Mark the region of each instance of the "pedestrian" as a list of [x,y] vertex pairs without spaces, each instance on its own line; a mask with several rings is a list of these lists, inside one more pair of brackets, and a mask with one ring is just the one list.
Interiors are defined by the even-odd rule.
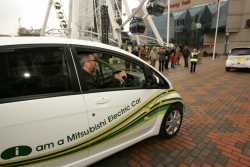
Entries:
[[149,55],[151,50],[150,47],[145,46],[145,56],[146,58],[145,59],[147,63],[149,60]]
[[153,47],[150,52],[149,58],[150,58],[151,65],[155,67],[156,63],[156,62],[158,58],[157,48],[155,47]]
[[170,53],[170,49],[168,46],[166,50],[165,48],[165,64],[164,62],[165,66],[165,69],[168,70],[169,63]]
[[175,55],[175,51],[173,48],[170,52],[169,60],[171,65],[171,68],[175,68],[175,62],[176,60]]
[[188,47],[186,45],[183,50],[184,66],[185,67],[189,68],[188,67],[188,59],[190,55],[190,51]]
[[[126,70],[129,70],[130,66],[130,63],[129,62],[125,62],[125,66]],[[128,46],[127,48],[126,46],[125,51],[130,52]]]
[[191,67],[190,71],[191,73],[196,71],[196,66],[198,61],[198,57],[199,51],[198,53],[197,49],[193,49],[193,50],[191,54],[190,63],[191,61]]
[[[139,52],[137,47],[135,46],[136,47],[132,47],[132,52],[131,53],[138,57],[139,57]],[[134,64],[132,64],[132,71],[136,71],[136,65]],[[128,64],[128,63],[127,62],[127,64]],[[127,69],[127,68],[126,67],[126,69]]]
[[176,65],[180,65],[181,49],[180,46],[177,46],[175,54],[176,60]]
[[139,52],[139,57],[145,61],[147,61],[146,52],[145,47],[141,46]]
[[131,53],[138,57],[139,56],[139,52],[137,47],[135,46],[136,47],[132,47],[132,52]]
[[162,72],[164,71],[164,65],[166,57],[165,56],[165,48],[161,47],[159,51],[159,71]]

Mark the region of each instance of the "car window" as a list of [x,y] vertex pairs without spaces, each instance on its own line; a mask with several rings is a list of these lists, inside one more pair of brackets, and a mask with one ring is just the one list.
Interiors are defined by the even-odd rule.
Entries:
[[162,77],[157,73],[151,69],[149,68],[147,68],[146,77],[146,86],[147,88],[158,89],[166,89],[170,88],[170,87],[169,83],[165,81],[166,80],[162,78],[164,77]]
[[[130,60],[119,57],[117,57],[113,55],[112,56],[106,53],[103,53],[98,59],[100,60],[100,64],[102,68],[103,69],[99,69],[102,70],[105,75],[105,73],[107,74],[108,72],[108,76],[112,76],[115,75],[115,74],[123,71],[126,72],[127,76],[128,77],[124,77],[124,78],[124,83],[120,83],[122,85],[119,85],[119,82],[118,82],[116,86],[129,87],[134,87],[141,88],[144,86],[145,82],[145,77],[143,69],[141,66],[133,62],[132,59]],[[111,87],[110,86],[106,84],[105,87],[107,88]],[[107,63],[102,63],[102,62],[106,62]],[[123,81],[119,81],[122,82],[123,82]]]
[[12,51],[0,52],[0,77],[1,75],[0,84],[0,98],[7,98],[24,96],[42,94],[54,93],[58,92],[71,91],[72,88],[70,80],[69,73],[65,57],[64,48],[36,48],[14,49]]
[[238,56],[246,55],[250,55],[250,48],[235,48],[237,49],[232,49],[231,54],[231,55]]
[[[95,59],[95,69],[90,73],[88,73],[84,70],[85,66],[91,65],[91,63],[82,64],[81,58],[82,60],[84,56],[90,52],[78,51],[78,57],[79,63],[83,72],[80,73],[82,80],[83,89],[86,90],[101,90],[101,91],[109,89],[136,89],[144,87],[146,81],[144,73],[143,67],[137,63],[133,62],[133,59],[124,57],[120,55],[121,56],[115,56],[117,55],[104,52],[94,52],[90,53],[96,58],[91,57],[90,59]],[[125,76],[118,80],[117,76],[126,72]]]

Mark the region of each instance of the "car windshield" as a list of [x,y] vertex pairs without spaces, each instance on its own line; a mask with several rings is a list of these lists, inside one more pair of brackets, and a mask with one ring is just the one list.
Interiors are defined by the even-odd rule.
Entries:
[[238,56],[246,55],[250,55],[250,48],[238,48],[236,49],[232,49],[231,54],[231,55]]

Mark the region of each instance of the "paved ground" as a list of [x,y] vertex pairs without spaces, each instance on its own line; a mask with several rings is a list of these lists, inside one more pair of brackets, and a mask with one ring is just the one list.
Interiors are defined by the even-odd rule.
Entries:
[[213,61],[208,58],[203,58],[202,63],[198,65],[197,73],[190,74],[188,70],[180,66],[173,70],[172,69],[165,73],[172,82],[185,101],[187,110],[184,116],[183,125],[178,135],[172,139],[168,140],[157,137],[152,137],[95,164],[91,167],[176,167],[188,167],[186,166],[196,167],[200,166],[205,167],[220,167],[224,166],[231,167],[250,167],[250,71],[241,71],[225,72],[224,67],[225,58],[221,57]]

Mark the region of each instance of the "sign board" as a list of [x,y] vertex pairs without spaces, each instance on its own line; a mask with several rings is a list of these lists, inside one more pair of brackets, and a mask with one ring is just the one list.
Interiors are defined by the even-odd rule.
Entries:
[[[217,3],[217,0],[171,0],[170,5],[171,10],[174,11],[182,10],[196,5],[207,3]],[[162,0],[162,2],[166,4],[167,7],[167,4],[168,0]]]

